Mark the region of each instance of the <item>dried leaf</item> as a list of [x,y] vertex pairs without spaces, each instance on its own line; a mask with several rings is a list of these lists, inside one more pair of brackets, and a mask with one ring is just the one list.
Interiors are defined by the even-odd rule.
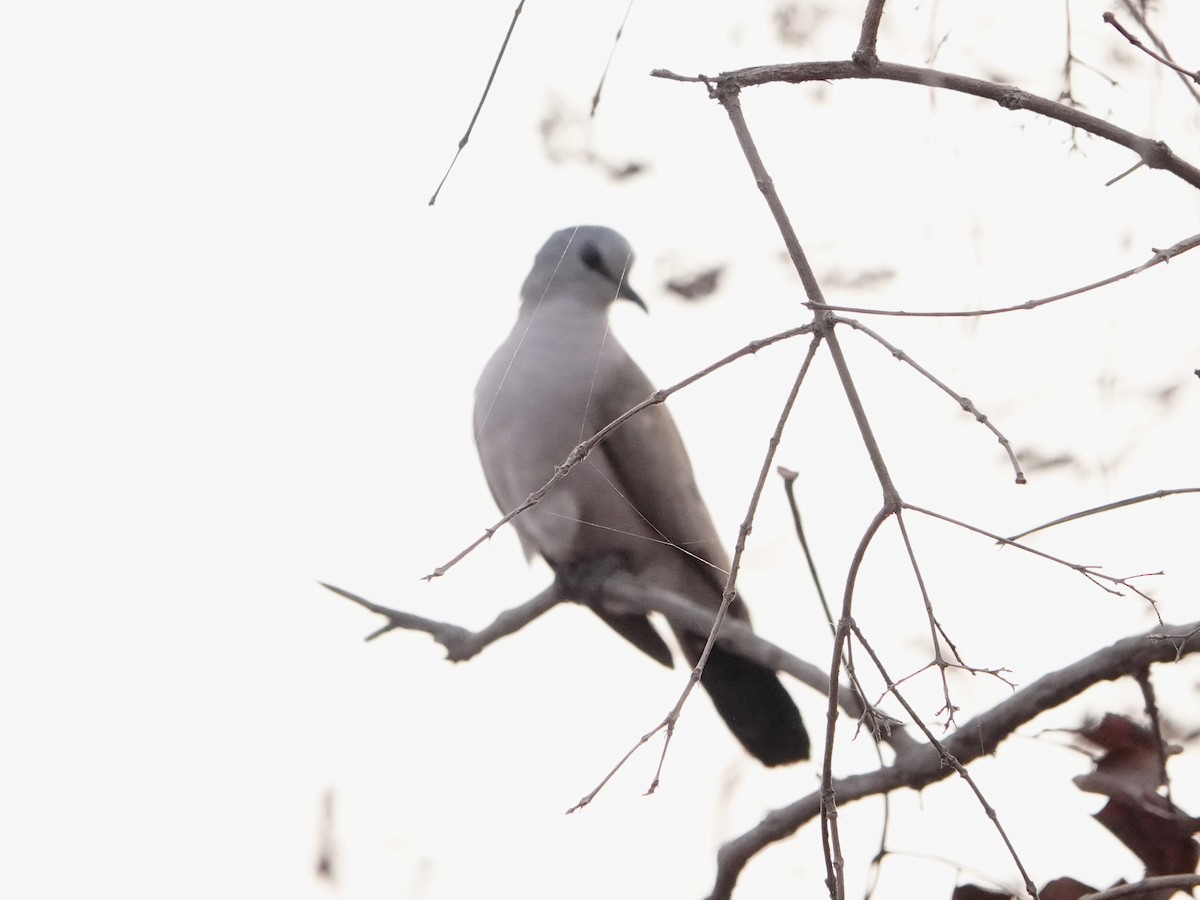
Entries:
[[1127,718],[1109,714],[1097,725],[1078,733],[1105,751],[1092,772],[1074,779],[1079,789],[1108,796],[1110,800],[1095,818],[1131,849],[1146,864],[1146,876],[1193,873],[1200,858],[1200,845],[1190,836],[1200,829],[1200,820],[1188,816],[1157,790],[1163,782],[1160,757],[1151,733]]

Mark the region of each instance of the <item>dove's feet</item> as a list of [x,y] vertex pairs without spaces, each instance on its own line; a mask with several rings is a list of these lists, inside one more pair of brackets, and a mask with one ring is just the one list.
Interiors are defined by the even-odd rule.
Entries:
[[592,557],[557,568],[555,575],[564,599],[592,606],[600,600],[602,586],[610,576],[624,568],[623,560],[617,554],[607,554],[602,556]]

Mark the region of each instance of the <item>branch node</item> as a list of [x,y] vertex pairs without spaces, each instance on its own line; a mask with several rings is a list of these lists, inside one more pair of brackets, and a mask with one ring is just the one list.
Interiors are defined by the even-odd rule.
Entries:
[[998,104],[1003,108],[1010,111],[1024,108],[1027,102],[1025,92],[1015,87],[1009,87],[997,100]]
[[872,48],[868,51],[856,50],[852,55],[851,60],[866,73],[872,73],[877,67],[880,61],[877,53]]

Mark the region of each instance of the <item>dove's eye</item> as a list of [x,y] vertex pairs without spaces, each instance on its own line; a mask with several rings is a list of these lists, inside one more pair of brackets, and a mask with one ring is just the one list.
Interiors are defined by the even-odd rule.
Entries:
[[583,246],[580,252],[580,257],[584,265],[602,275],[607,277],[611,277],[606,268],[599,250],[592,244],[588,243]]

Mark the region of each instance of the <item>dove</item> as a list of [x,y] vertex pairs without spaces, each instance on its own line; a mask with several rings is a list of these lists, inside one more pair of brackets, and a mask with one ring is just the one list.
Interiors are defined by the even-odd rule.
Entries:
[[[556,231],[539,251],[520,291],[521,303],[515,325],[484,368],[475,390],[474,431],[483,471],[497,505],[507,514],[548,482],[575,447],[654,392],[654,386],[609,330],[609,309],[617,299],[647,307],[627,281],[634,254],[627,240],[610,228],[588,224]],[[730,564],[695,480],[692,465],[673,418],[663,403],[639,411],[599,443],[534,505],[511,520],[527,558],[542,556],[573,599],[587,604],[614,631],[662,665],[673,666],[672,650],[645,614],[603,608],[594,593],[579,587],[615,571],[624,572],[646,585],[674,592],[711,611],[719,608]],[[809,738],[796,705],[775,672],[717,645],[709,655],[701,680],[719,715],[747,752],[769,767],[809,758]],[[675,628],[675,637],[690,665],[696,665],[708,636]],[[738,596],[728,613],[749,625],[746,603]]]

